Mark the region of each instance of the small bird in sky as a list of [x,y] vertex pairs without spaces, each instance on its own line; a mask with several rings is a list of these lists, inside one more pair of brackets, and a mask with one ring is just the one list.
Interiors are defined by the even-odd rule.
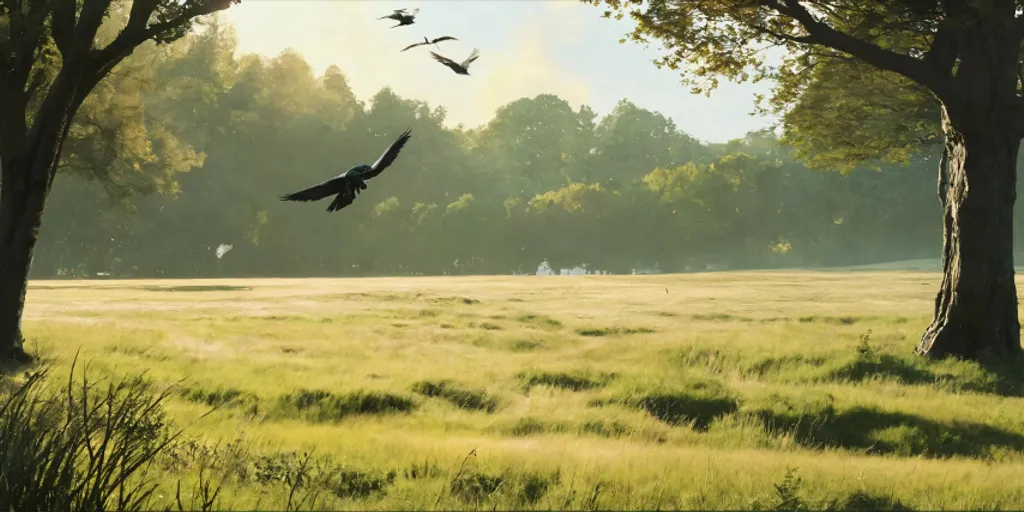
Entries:
[[412,44],[404,48],[402,52],[415,47],[425,45],[433,45],[437,48],[437,43],[440,42],[450,40],[457,40],[457,38],[449,36],[443,36],[430,40],[426,37],[423,37],[424,41]]
[[379,19],[391,19],[399,22],[399,24],[391,27],[392,28],[403,26],[411,25],[415,23],[415,18],[419,11],[418,7],[409,11],[403,8],[403,9],[394,10],[392,14],[378,18]]
[[434,59],[452,69],[456,74],[465,75],[469,75],[468,69],[469,65],[479,57],[479,50],[474,48],[470,55],[463,62],[459,63],[433,52],[430,52]]
[[411,127],[400,135],[384,152],[373,165],[360,165],[353,167],[344,173],[321,183],[297,192],[280,196],[281,201],[316,201],[332,195],[337,195],[327,208],[328,212],[337,211],[351,204],[360,191],[367,188],[365,181],[377,176],[385,169],[392,164],[405,144],[411,137]]

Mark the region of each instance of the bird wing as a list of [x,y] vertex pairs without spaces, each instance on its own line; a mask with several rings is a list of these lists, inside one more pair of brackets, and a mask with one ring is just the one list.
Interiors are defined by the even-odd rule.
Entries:
[[328,196],[339,192],[340,186],[344,178],[338,177],[323,182],[305,189],[293,193],[281,195],[279,199],[283,201],[314,201],[322,199]]
[[457,63],[448,58],[431,51],[430,52],[434,59],[443,64],[450,67],[459,65]]
[[327,209],[328,212],[338,211],[352,204],[359,190],[349,184],[345,189],[338,193]]
[[450,40],[457,40],[457,38],[450,36],[444,36],[433,39],[430,44],[435,44],[439,42]]
[[378,18],[379,20],[388,19],[399,20],[401,16],[401,14],[396,12],[392,14]]
[[408,16],[415,17],[418,13],[420,10],[419,8],[415,8],[410,11],[405,12]]
[[391,144],[371,167],[372,168],[360,177],[364,179],[369,179],[377,176],[385,169],[392,164],[406,143],[411,137],[411,127],[400,135],[396,141]]
[[407,50],[418,46],[428,44],[424,42],[420,42],[418,43],[412,44],[401,50],[403,52]]
[[460,64],[464,68],[468,68],[469,65],[479,57],[479,49],[474,49],[468,57]]

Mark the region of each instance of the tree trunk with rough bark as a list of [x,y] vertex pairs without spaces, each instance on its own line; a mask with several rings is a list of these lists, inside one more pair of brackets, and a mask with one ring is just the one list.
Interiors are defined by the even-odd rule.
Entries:
[[1016,194],[1016,170],[1020,139],[1010,118],[993,113],[993,109],[986,114],[967,116],[960,112],[966,119],[951,120],[944,109],[943,122],[947,143],[943,162],[946,166],[947,183],[940,177],[940,195],[944,208],[944,235],[942,261],[943,277],[935,302],[934,319],[923,335],[917,349],[918,354],[934,357],[951,356],[968,359],[1005,359],[1021,352],[1017,294],[1014,280],[1013,217]]
[[[37,239],[37,232],[40,225],[45,197],[48,192],[48,184],[28,183],[20,179],[29,173],[21,172],[17,163],[12,169],[4,168],[3,196],[0,200],[0,359],[28,360],[23,347],[21,323],[27,288],[27,281],[33,249]],[[28,193],[15,192],[16,189],[26,190]]]
[[[170,42],[183,36],[195,18],[225,9],[241,0],[149,0],[120,5],[128,12],[127,21],[114,40],[101,48],[96,46],[96,34],[112,8],[112,0],[89,0],[85,2],[9,2],[3,12],[8,21],[0,50],[0,165],[3,179],[0,183],[0,359],[25,359],[21,322],[32,256],[47,197],[50,191],[71,121],[88,94],[120,62],[146,41]],[[47,84],[44,75],[34,72],[43,48],[51,42],[61,55],[60,69],[51,83]],[[28,108],[32,98],[43,98],[37,111],[30,117]],[[33,116],[30,128],[26,121]]]
[[[47,197],[51,189],[59,162],[61,150],[74,114],[81,102],[77,97],[73,82],[62,78],[54,86],[55,91],[39,111],[36,125],[19,156],[3,159],[3,179],[0,188],[0,360],[30,360],[24,349],[24,338],[21,331],[21,324],[33,251],[36,244]],[[16,150],[6,150],[7,155],[16,154]]]

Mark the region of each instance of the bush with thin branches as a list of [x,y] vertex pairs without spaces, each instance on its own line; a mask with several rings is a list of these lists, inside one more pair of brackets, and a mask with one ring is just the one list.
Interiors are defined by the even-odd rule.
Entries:
[[162,405],[171,391],[154,393],[148,380],[141,375],[92,382],[85,373],[76,380],[74,364],[65,386],[52,386],[47,378],[48,369],[35,369],[25,373],[22,379],[9,379],[5,391],[0,391],[0,510],[140,510],[153,508],[157,484],[151,473],[156,456],[179,436],[180,432],[172,432],[166,421]]

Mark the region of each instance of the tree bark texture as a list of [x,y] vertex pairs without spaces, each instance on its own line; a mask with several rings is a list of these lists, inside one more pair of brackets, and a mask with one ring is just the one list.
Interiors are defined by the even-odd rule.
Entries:
[[[0,188],[0,359],[25,357],[21,323],[32,256],[46,201],[49,194],[72,119],[86,97],[111,70],[145,41],[156,39],[166,42],[177,38],[194,18],[225,9],[241,0],[219,0],[178,2],[132,1],[127,23],[114,40],[101,49],[94,47],[97,31],[111,8],[111,0],[86,0],[76,14],[76,2],[29,2],[25,12],[18,1],[8,28],[16,44],[0,53],[0,164],[3,172]],[[29,95],[39,93],[32,69],[46,33],[50,34],[62,58],[61,66],[29,128],[26,122]],[[177,3],[181,9],[173,18],[150,22],[159,7]]]
[[917,350],[918,354],[936,357],[954,356],[967,359],[1004,358],[1021,352],[1017,294],[1014,280],[1013,229],[1013,213],[1016,196],[1016,169],[1020,140],[1008,119],[1005,124],[982,121],[963,131],[956,128],[944,113],[948,182],[943,200],[943,277],[935,302],[934,319],[923,335]]
[[76,108],[80,104],[71,81],[58,79],[54,87],[64,88],[47,98],[21,152],[4,150],[7,155],[17,155],[3,159],[3,179],[0,188],[0,359],[26,359],[21,324],[33,251],[37,240],[47,197],[51,189],[59,162],[60,153]]

